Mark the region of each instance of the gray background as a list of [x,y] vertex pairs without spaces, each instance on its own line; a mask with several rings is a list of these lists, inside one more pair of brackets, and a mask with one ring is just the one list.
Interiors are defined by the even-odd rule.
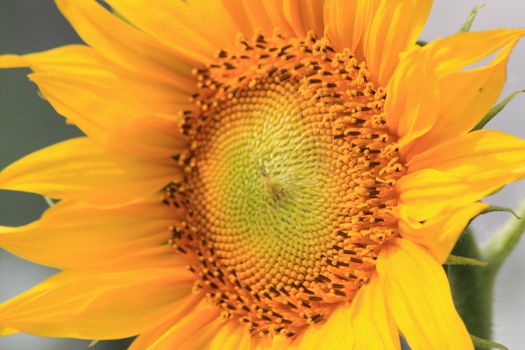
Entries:
[[[73,127],[67,126],[48,104],[37,96],[35,86],[25,78],[26,69],[0,70],[0,168],[29,153],[45,146],[81,134]],[[43,50],[67,43],[79,42],[78,38],[58,12],[52,0],[0,0],[0,53],[25,53]],[[525,342],[525,245],[523,240],[505,265],[499,277],[496,290],[495,339],[507,345],[511,349],[522,349]],[[0,251],[0,302],[18,294],[44,279],[54,271],[20,260],[6,252]],[[452,34],[460,27],[472,7],[479,2],[471,0],[436,0],[430,19],[421,37],[424,41]],[[473,26],[473,31],[501,27],[525,27],[525,0],[491,0],[481,11]],[[0,225],[21,225],[37,218],[46,205],[40,196],[0,191]],[[0,339],[0,350],[75,350],[86,349],[88,341],[51,339],[18,334]],[[516,98],[495,121],[491,122],[487,127],[501,130],[525,138],[525,94]],[[525,39],[516,48],[509,64],[509,74],[504,96],[515,90],[525,88]],[[493,204],[515,207],[525,195],[525,181],[510,186],[487,200]],[[487,239],[509,216],[497,213],[477,218],[473,225],[480,240]],[[96,349],[124,349],[127,343],[114,341],[100,343]]]

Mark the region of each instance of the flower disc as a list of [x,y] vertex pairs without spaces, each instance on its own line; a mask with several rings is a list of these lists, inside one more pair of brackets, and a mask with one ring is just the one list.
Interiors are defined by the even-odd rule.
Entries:
[[389,213],[397,198],[392,186],[404,171],[398,159],[396,140],[388,131],[383,115],[384,89],[369,82],[365,63],[359,62],[349,51],[335,52],[326,38],[317,39],[310,35],[303,41],[291,40],[275,35],[271,40],[259,35],[250,43],[241,40],[239,53],[220,52],[216,63],[196,72],[199,90],[194,96],[196,109],[184,113],[183,131],[192,140],[190,153],[175,157],[185,169],[185,181],[167,186],[166,202],[188,208],[187,219],[174,229],[173,246],[195,259],[192,269],[199,277],[198,287],[205,289],[213,302],[224,309],[225,315],[249,324],[252,334],[284,333],[292,337],[308,324],[321,321],[339,304],[350,300],[373,272],[378,249],[385,240],[396,235],[395,221]]

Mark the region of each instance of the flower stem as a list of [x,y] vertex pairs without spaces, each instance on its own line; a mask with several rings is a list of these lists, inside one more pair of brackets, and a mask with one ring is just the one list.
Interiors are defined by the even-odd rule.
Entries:
[[454,248],[452,254],[484,261],[489,264],[484,267],[452,265],[447,265],[447,271],[455,304],[469,331],[473,335],[490,341],[492,335],[493,293],[497,274],[504,262],[516,245],[525,229],[525,199],[516,211],[517,216],[522,219],[511,217],[503,227],[484,247],[480,249],[470,229],[466,230]]
[[[456,265],[447,265],[447,271],[455,304],[470,333],[476,336],[486,339],[491,339],[492,333],[492,300],[494,281],[494,275],[488,271],[489,267],[483,267]],[[480,251],[471,231],[467,229],[455,246],[452,254],[477,259],[482,259]]]
[[483,248],[481,251],[481,258],[489,263],[489,268],[493,274],[496,274],[506,259],[510,254],[518,242],[525,229],[525,199],[519,206],[516,211],[516,215],[522,219],[517,219],[513,217],[510,218],[499,232],[495,234]]

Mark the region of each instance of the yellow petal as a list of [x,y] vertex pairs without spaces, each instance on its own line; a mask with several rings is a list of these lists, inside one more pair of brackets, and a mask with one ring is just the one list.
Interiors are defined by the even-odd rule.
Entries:
[[[249,8],[242,0],[233,0],[229,1],[220,1],[228,14],[228,16],[233,22],[234,20],[239,32],[248,38],[252,38],[256,31],[256,27],[254,27],[253,20],[246,14],[245,6]],[[258,3],[260,10],[260,2],[256,2]],[[259,29],[263,29],[259,27]]]
[[[163,1],[152,6],[149,0],[122,1],[108,0],[107,3],[128,20],[144,32],[181,56],[196,63],[206,63],[211,61],[220,49],[232,49],[235,45],[236,35],[239,31],[220,1]],[[68,1],[75,4],[75,1]]]
[[157,266],[171,266],[184,265],[186,260],[176,255],[172,247],[165,244],[171,236],[170,227],[180,214],[158,202],[145,202],[117,208],[107,209],[93,208],[84,204],[62,201],[46,211],[41,219],[30,224],[16,228],[0,227],[0,246],[14,254],[36,263],[66,270],[70,269],[83,270],[101,269],[106,271],[127,270],[138,267]]
[[363,43],[366,60],[370,71],[372,75],[372,80],[382,86],[386,86],[391,76],[399,61],[399,54],[415,44],[430,12],[432,5],[432,0],[390,0],[381,2],[379,7],[374,14],[370,27],[365,29],[364,41]]
[[[117,85],[115,80],[110,77],[105,78],[89,76],[79,76],[71,74],[62,74],[51,71],[50,73],[36,73],[29,76],[31,80],[37,84],[41,93],[60,115],[64,116],[69,122],[75,124],[90,137],[102,144],[107,143],[107,139],[120,127],[124,126],[142,114],[143,106],[138,105],[136,101],[130,101],[130,96],[123,96],[121,92],[110,93]],[[75,60],[70,63],[75,64]]]
[[250,38],[254,35],[259,33],[268,36],[273,36],[274,30],[278,28],[281,33],[289,37],[296,37],[303,38],[309,30],[313,30],[318,33],[322,33],[322,12],[323,0],[273,0],[269,1],[261,0],[256,0],[248,2],[240,0],[235,0],[231,1],[222,1],[232,19],[237,25],[241,32],[246,38]]
[[[177,24],[181,24],[181,26],[185,26],[189,29],[188,33],[194,32],[199,32],[201,37],[211,42],[216,47],[223,49],[229,49],[234,47],[236,43],[235,39],[240,31],[235,18],[230,17],[225,5],[223,1],[210,0],[198,1],[192,0],[187,2],[187,6],[183,7],[179,7],[170,2],[160,5],[164,10],[172,16],[170,24],[177,30],[179,40],[185,38]],[[140,0],[142,6],[146,5],[146,10],[151,7],[147,0]],[[195,40],[190,33],[188,40]]]
[[351,315],[351,321],[355,342],[354,348],[371,350],[400,349],[399,333],[391,315],[386,305],[385,297],[387,297],[380,282],[378,277],[374,276],[367,285],[363,286],[352,301]]
[[184,268],[170,268],[168,269],[147,269],[128,272],[95,274],[87,273],[63,272],[55,275],[32,289],[0,305],[0,325],[9,327],[31,334],[53,337],[70,337],[86,339],[114,339],[132,336],[163,322],[177,309],[180,300],[191,292],[195,275]]
[[0,336],[6,336],[11,335],[17,333],[18,333],[18,331],[14,329],[8,327],[4,327],[0,325]]
[[278,28],[280,32],[290,37],[304,38],[309,30],[319,35],[323,34],[324,26],[322,14],[324,0],[256,0],[248,2],[241,0],[234,0],[232,1],[221,1],[232,19],[235,23],[239,30],[246,38],[251,38],[255,33],[260,33],[266,36],[273,35],[274,30]]
[[[447,140],[469,131],[475,126],[496,102],[504,85],[506,77],[506,66],[510,53],[521,35],[525,34],[524,30],[496,30],[487,32],[473,33],[462,33],[443,39],[436,40],[421,50],[428,52],[426,57],[438,78],[437,86],[430,86],[423,80],[413,82],[422,89],[433,89],[439,91],[440,98],[436,121],[432,128],[411,147],[410,154],[416,154]],[[499,49],[501,50],[492,61],[488,64],[478,68],[467,70],[468,66]],[[419,118],[427,118],[423,114]]]
[[322,18],[323,0],[308,0],[304,1],[290,0],[263,1],[259,0],[249,1],[205,1],[171,2],[157,6],[153,10],[146,0],[137,0],[133,2],[124,2],[113,0],[107,2],[135,25],[179,54],[197,63],[209,63],[220,49],[230,50],[235,48],[237,34],[242,33],[246,38],[250,38],[257,32],[271,37],[275,28],[279,28],[283,33],[292,36],[304,37],[309,29],[321,35],[324,28]]
[[243,333],[247,331],[244,327],[235,320],[230,322],[229,322],[223,327],[220,330],[214,337],[210,343],[208,350],[235,350],[239,349],[239,346],[243,336]]
[[211,305],[207,301],[202,303],[189,312],[183,319],[178,322],[145,348],[144,350],[171,350],[178,348],[192,350],[200,349],[212,339],[215,334],[223,327],[226,321],[220,317],[220,312],[218,308]]
[[91,48],[83,45],[67,45],[61,47],[41,52],[24,55],[4,55],[0,56],[0,68],[8,68],[29,67],[35,72],[52,72],[56,74],[73,74],[78,76],[101,77],[111,77],[111,73],[104,67],[104,62],[101,56]]
[[[111,70],[111,66],[99,54],[89,47],[78,45],[71,45],[39,53],[21,56],[0,56],[0,67],[7,67],[11,65],[30,67],[34,72],[30,77],[39,87],[44,97],[63,115],[93,139],[102,144],[115,143],[113,139],[117,138],[123,144],[119,150],[138,155],[156,157],[173,153],[185,145],[184,139],[178,130],[175,120],[167,120],[163,115],[176,113],[189,106],[188,93],[175,89],[172,85],[153,79],[148,75],[147,79],[121,71],[116,72]],[[158,137],[151,137],[152,132],[156,133]]]
[[132,26],[119,19],[95,1],[88,0],[84,1],[62,0],[56,0],[57,5],[61,11],[85,42],[111,62],[133,71],[169,81],[178,87],[191,86],[191,66],[179,58],[172,52]]
[[525,34],[525,29],[499,29],[479,32],[465,32],[456,34],[443,39],[436,40],[427,45],[424,49],[431,52],[433,64],[436,68],[436,72],[440,77],[461,70],[474,63],[486,57],[501,48],[514,45],[519,38]]
[[354,335],[351,328],[351,320],[352,314],[350,305],[344,304],[332,312],[327,318],[327,320],[314,325],[310,325],[304,332],[299,341],[298,349],[303,350],[344,350],[351,349],[354,345]]
[[397,239],[382,249],[377,262],[377,270],[387,297],[387,303],[397,325],[413,350],[463,350],[474,349],[471,338],[463,322],[455,309],[446,275],[438,261],[422,248],[406,239]]
[[[250,350],[295,350],[301,349],[296,341],[298,339],[292,338],[291,339],[287,336],[282,334],[272,335],[271,337],[257,338],[258,337],[252,338],[250,345]],[[241,333],[242,337],[246,337],[246,330]],[[235,348],[231,348],[232,350]],[[242,345],[242,338],[241,343]]]
[[[267,12],[264,4],[265,0],[255,0],[248,2],[239,0],[237,1],[232,1],[230,6],[237,6],[242,9],[244,13],[243,16],[247,19],[248,27],[243,27],[243,32],[249,38],[255,33],[257,29],[267,36],[272,34],[274,27],[271,16]],[[290,30],[289,26],[285,26],[284,30]],[[269,1],[275,3],[280,1]],[[223,2],[227,4],[227,1]],[[237,16],[233,18],[238,18]]]
[[0,68],[20,68],[27,67],[27,63],[23,57],[18,55],[8,54],[6,55],[1,55],[0,58]]
[[408,164],[409,172],[415,172],[428,168],[444,172],[459,179],[477,192],[485,195],[498,189],[508,183],[524,177],[525,173],[525,140],[498,131],[484,130],[475,132],[465,134],[437,146],[421,154],[416,155]]
[[422,146],[415,146],[411,153],[417,153],[461,134],[470,131],[483,117],[496,102],[504,86],[506,74],[506,64],[510,54],[510,47],[501,53],[487,66],[467,71],[455,72],[440,79],[438,89],[443,92],[440,96],[438,115],[436,122],[428,133],[417,142]]
[[359,45],[363,45],[363,38],[371,26],[372,21],[381,1],[371,0],[328,0],[325,5],[324,12],[324,19],[327,26],[327,34],[336,49],[340,50],[344,48],[349,48],[351,52],[359,51],[361,54],[363,50]]
[[318,36],[324,35],[323,34],[325,27],[322,15],[325,1],[323,0],[283,0],[283,6],[284,14],[297,37],[302,38],[311,30]]
[[10,165],[0,173],[0,187],[4,189],[40,193],[53,198],[69,199],[103,205],[125,204],[146,197],[162,189],[165,185],[178,176],[175,166],[171,166],[150,162],[141,161],[135,158],[110,154],[84,137],[81,137],[56,144],[38,151]]
[[174,120],[161,117],[149,116],[136,119],[117,129],[111,134],[104,145],[110,150],[122,154],[126,154],[148,160],[155,160],[168,163],[172,162],[172,156],[189,148],[189,142],[184,134],[181,133],[180,123]]
[[[103,60],[95,51],[88,47],[79,45],[70,45],[47,51],[21,56],[0,56],[0,67],[6,68],[11,67],[30,67],[36,74],[30,75],[43,91],[46,87],[39,84],[48,81],[62,81],[62,83],[73,82],[70,87],[80,86],[89,92],[79,95],[89,95],[92,89],[98,89],[105,98],[98,102],[105,103],[120,109],[123,116],[116,112],[114,117],[103,121],[107,124],[121,124],[126,122],[126,118],[134,118],[137,114],[138,105],[130,99],[124,100],[121,92],[117,91],[112,97],[114,104],[110,102],[109,92],[116,87],[117,79],[114,74],[105,68]],[[82,119],[71,114],[72,121],[83,127]],[[83,112],[95,112],[92,101],[90,107]],[[68,92],[63,92],[63,97],[74,99]],[[118,102],[125,102],[125,106],[117,106]],[[64,85],[60,88],[69,88]],[[75,98],[82,98],[76,95]]]
[[[423,51],[423,49],[417,47],[407,53],[403,54],[394,75],[388,84],[387,89],[387,99],[385,103],[385,112],[387,116],[387,124],[394,134],[398,136],[402,153],[406,145],[410,144],[414,140],[429,131],[435,123],[439,102],[439,95],[435,87],[437,83],[437,77],[433,69],[428,63],[428,52]],[[423,80],[425,86],[420,86]]]
[[434,217],[446,208],[456,205],[460,206],[472,203],[489,194],[492,191],[485,188],[478,188],[469,184],[457,177],[445,172],[432,169],[425,169],[406,175],[397,182],[396,187],[399,194],[399,205],[403,210],[403,215],[415,221],[419,222],[428,220]]
[[525,151],[525,141],[519,138],[499,131],[491,130],[481,130],[462,135],[454,139],[433,148],[412,158],[408,163],[409,172],[413,172],[427,168],[450,171],[456,175],[466,175],[467,169],[461,166],[472,163],[480,166],[487,162],[494,162],[492,165],[502,166],[507,163],[512,163],[517,171],[524,165],[519,164],[525,160],[524,149]]
[[[126,104],[131,95],[119,96],[118,92],[114,94],[108,90],[112,85],[101,86],[95,81],[87,82],[83,79],[76,79],[72,77],[57,77],[44,74],[34,74],[29,77],[38,84],[43,95],[51,103],[58,113],[65,116],[96,142],[106,146],[110,143],[114,150],[124,151],[129,154],[156,157],[167,154],[169,148],[173,147],[172,154],[180,150],[186,141],[179,133],[178,126],[174,120],[162,120],[166,118],[152,116],[155,108],[147,113],[144,105],[138,106],[134,103]],[[151,132],[159,132],[158,141],[150,137]],[[179,110],[180,105],[176,103],[166,108]],[[119,148],[115,143],[115,139],[122,143]],[[133,111],[128,113],[128,109],[136,107]],[[151,106],[156,105],[151,101]],[[143,129],[137,129],[140,125]]]
[[[322,34],[322,23],[322,19],[319,15],[323,10],[322,6],[323,2],[318,0],[279,0],[275,1],[261,1],[264,8],[273,27],[278,29],[292,37],[304,38],[309,30]],[[317,11],[317,21],[313,20],[313,17],[309,17],[308,11]]]
[[418,221],[409,217],[406,209],[402,204],[400,208],[401,215],[399,223],[399,227],[401,236],[425,247],[436,259],[439,263],[444,263],[452,250],[459,237],[472,218],[476,216],[489,206],[481,202],[473,202],[475,203],[458,206],[451,206],[446,208],[435,216],[423,222]]
[[162,324],[141,333],[132,343],[128,350],[142,350],[146,349],[159,339],[160,337],[194,310],[204,298],[204,294],[202,292],[198,293],[191,293],[181,299],[178,303],[177,309],[171,313],[171,317]]

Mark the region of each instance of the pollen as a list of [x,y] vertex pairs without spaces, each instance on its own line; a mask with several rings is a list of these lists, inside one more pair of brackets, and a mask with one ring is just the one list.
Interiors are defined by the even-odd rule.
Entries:
[[192,261],[190,268],[199,278],[195,288],[206,293],[210,301],[223,311],[224,316],[245,324],[253,335],[284,334],[293,338],[311,324],[322,322],[341,303],[349,302],[372,275],[381,245],[398,235],[392,211],[398,200],[393,185],[406,172],[399,157],[396,137],[387,130],[384,113],[385,89],[370,82],[367,66],[347,50],[336,52],[325,37],[317,38],[311,33],[303,40],[286,38],[276,32],[271,39],[258,34],[251,40],[240,39],[237,52],[221,51],[208,67],[194,70],[197,89],[193,96],[194,110],[181,112],[182,130],[191,142],[188,151],[172,157],[185,172],[183,181],[166,185],[164,203],[185,209],[186,219],[173,227],[172,247]]

